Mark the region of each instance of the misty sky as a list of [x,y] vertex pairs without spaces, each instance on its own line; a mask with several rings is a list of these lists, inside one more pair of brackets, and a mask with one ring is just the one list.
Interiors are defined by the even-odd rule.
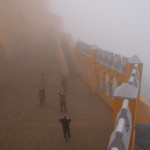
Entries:
[[80,39],[90,44],[95,44],[99,46],[99,48],[105,49],[128,57],[132,57],[133,55],[137,54],[144,64],[143,82],[143,86],[144,90],[142,93],[150,102],[150,97],[148,93],[150,86],[150,77],[149,79],[150,74],[149,70],[150,56],[150,1],[148,0],[51,0],[51,8],[53,12],[61,16],[64,26],[65,31],[71,34],[74,40]]

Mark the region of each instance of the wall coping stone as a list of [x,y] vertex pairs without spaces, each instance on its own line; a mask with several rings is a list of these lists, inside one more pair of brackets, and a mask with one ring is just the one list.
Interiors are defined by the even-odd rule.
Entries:
[[113,97],[119,99],[121,98],[122,99],[136,100],[138,95],[138,88],[137,88],[133,86],[128,83],[124,83],[126,84],[122,84],[122,85],[117,87],[116,89]]
[[139,57],[136,55],[134,55],[134,56],[128,59],[128,62],[131,64],[143,64]]

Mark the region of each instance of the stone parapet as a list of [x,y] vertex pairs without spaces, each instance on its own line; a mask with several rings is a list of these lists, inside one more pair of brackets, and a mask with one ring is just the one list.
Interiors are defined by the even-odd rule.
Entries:
[[128,58],[124,57],[121,57],[121,55],[115,54],[113,52],[109,52],[104,50],[99,50],[97,57],[97,62],[105,66],[110,68],[111,69],[116,71],[122,74],[125,74],[126,72],[126,65],[128,62]]
[[[129,122],[132,123],[132,128],[130,136],[128,140],[128,142],[130,138],[129,150],[133,150],[134,146],[135,130],[135,124],[137,120],[139,124],[140,123],[149,123],[150,121],[148,118],[150,110],[150,107],[142,101],[141,102],[140,93],[142,75],[142,71],[143,65],[141,60],[136,55],[130,58],[124,57],[121,56],[108,51],[99,49],[97,46],[92,46],[79,41],[77,44],[76,48],[78,52],[78,56],[75,58],[79,61],[78,62],[77,70],[80,70],[80,74],[94,93],[96,93],[102,98],[104,102],[110,106],[113,110],[113,124],[115,128],[116,121],[122,106],[124,99],[128,99],[129,103],[129,105],[128,109],[130,110],[132,120]],[[140,109],[142,107],[147,108],[143,111],[146,115],[142,114],[142,109]],[[147,117],[142,117],[142,116],[146,116]],[[118,148],[116,147],[111,147],[114,148]]]

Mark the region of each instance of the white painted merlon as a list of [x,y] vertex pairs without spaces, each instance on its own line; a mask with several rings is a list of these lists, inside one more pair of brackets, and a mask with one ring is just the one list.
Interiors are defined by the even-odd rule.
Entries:
[[142,62],[137,55],[134,55],[134,56],[128,59],[128,62],[131,64],[144,64]]
[[121,118],[125,119],[125,125],[126,129],[132,129],[132,118],[129,106],[129,102],[126,98],[123,102],[122,106],[119,112],[118,111],[117,117],[115,122],[115,126],[117,126],[119,119]]
[[136,71],[137,78],[139,79],[139,75],[138,64],[136,64],[135,63],[134,68]]
[[139,72],[137,68],[134,68],[132,72],[131,71],[131,75],[138,79],[139,77]]
[[129,84],[133,85],[134,81],[134,77],[132,76],[131,76],[128,82]]
[[129,103],[128,99],[125,99],[123,103],[122,108],[128,109],[128,105]]
[[135,68],[137,69],[138,68],[138,64],[135,64],[134,67]]
[[120,118],[116,127],[116,132],[119,132],[123,134],[123,133],[125,126],[125,119],[121,118]]
[[136,74],[136,68],[134,68],[131,74]]
[[92,49],[97,50],[95,49],[99,49],[100,48],[96,45],[92,45],[91,48]]
[[118,148],[114,147],[110,150],[120,150]]
[[133,86],[128,83],[124,83],[126,84],[123,84],[117,87],[114,93],[114,98],[122,99],[135,100],[137,99],[138,93],[138,88],[137,88]]

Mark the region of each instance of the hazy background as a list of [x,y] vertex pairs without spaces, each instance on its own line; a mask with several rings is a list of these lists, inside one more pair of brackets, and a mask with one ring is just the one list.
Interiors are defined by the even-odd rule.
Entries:
[[[41,81],[48,76],[51,75],[51,78],[48,78],[46,81],[51,83],[56,82],[55,80],[60,78],[60,70],[56,52],[57,48],[57,43],[65,37],[61,27],[62,25],[61,18],[51,12],[50,7],[50,0],[16,0],[10,1],[4,0],[0,0],[0,63],[0,89],[1,93],[0,96],[1,101],[5,101],[9,99],[13,101],[15,99],[22,99],[32,97],[37,97],[37,94],[42,85]],[[19,107],[19,103],[17,103],[15,107]],[[19,98],[15,98],[19,96]],[[55,62],[55,68],[54,64]]]
[[51,0],[51,8],[53,12],[61,16],[64,24],[64,30],[70,33],[75,41],[79,39],[86,42],[90,44],[95,44],[99,46],[99,48],[105,49],[125,56],[131,57],[137,54],[142,61],[144,65],[142,87],[142,94],[140,94],[146,98],[150,104],[150,97],[149,93],[150,85],[150,77],[149,79],[150,73],[149,71],[150,47],[150,1],[148,0],[106,0]]

